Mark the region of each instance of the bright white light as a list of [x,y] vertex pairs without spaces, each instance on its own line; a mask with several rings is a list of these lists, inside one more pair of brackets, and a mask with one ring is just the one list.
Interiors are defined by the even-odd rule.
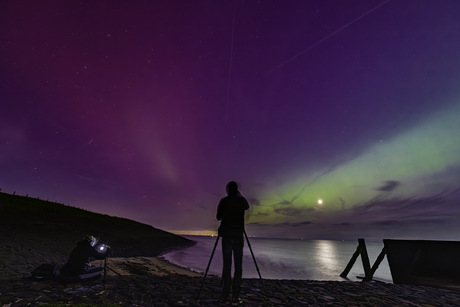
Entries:
[[321,205],[323,204],[323,200],[322,199],[318,199],[318,204]]
[[97,246],[97,251],[100,253],[102,253],[106,251],[107,247],[107,245],[103,244],[99,244],[101,245]]

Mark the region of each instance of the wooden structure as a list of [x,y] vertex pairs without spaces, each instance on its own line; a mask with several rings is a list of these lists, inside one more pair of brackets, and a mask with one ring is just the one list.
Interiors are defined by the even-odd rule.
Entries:
[[361,256],[362,262],[364,270],[365,276],[363,281],[371,281],[375,272],[385,256],[386,252],[385,246],[378,256],[375,262],[371,268],[364,238],[358,238],[358,245],[357,249],[350,260],[345,269],[340,275],[341,277],[346,278],[349,272],[353,266],[357,259],[360,254]]
[[460,287],[460,241],[441,241],[419,240],[396,240],[384,239],[384,247],[387,252],[387,257],[393,281],[396,284],[408,284],[425,285],[441,287],[456,288]]
[[398,284],[426,285],[440,287],[460,289],[460,241],[401,240],[383,239],[384,247],[371,268],[364,239],[360,238],[358,241],[358,246],[347,266],[340,276],[346,278],[349,272],[359,256],[361,255],[365,276],[363,281],[371,281],[375,272],[385,256],[387,257],[393,281],[393,283]]

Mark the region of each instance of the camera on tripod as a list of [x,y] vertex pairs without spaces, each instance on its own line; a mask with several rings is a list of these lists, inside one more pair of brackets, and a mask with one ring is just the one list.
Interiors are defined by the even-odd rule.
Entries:
[[102,243],[97,245],[98,241],[97,237],[89,236],[88,239],[90,241],[90,245],[95,248],[96,251],[100,254],[102,254],[106,252],[110,247],[107,245]]
[[105,253],[108,248],[108,245],[104,244],[99,244],[96,248],[96,250],[97,252],[103,254],[101,253]]

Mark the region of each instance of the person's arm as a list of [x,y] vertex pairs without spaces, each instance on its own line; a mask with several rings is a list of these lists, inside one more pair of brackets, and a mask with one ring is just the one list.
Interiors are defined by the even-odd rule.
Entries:
[[248,210],[249,208],[249,204],[247,200],[245,199],[247,198],[243,198],[244,200],[244,210]]

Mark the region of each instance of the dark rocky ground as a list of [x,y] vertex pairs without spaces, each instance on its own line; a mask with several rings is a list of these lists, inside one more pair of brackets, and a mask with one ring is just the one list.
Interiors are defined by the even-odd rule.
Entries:
[[[99,306],[227,306],[232,304],[220,301],[220,280],[214,276],[207,277],[205,281],[199,298],[197,298],[203,278],[175,274],[167,276],[142,276],[138,275],[120,276],[108,276],[105,282],[101,280],[94,281],[83,284],[63,285],[55,281],[46,281],[38,282],[27,279],[10,281],[0,286],[0,305],[5,306],[33,306],[43,304],[73,305],[78,304],[93,304]],[[242,306],[460,306],[460,292],[454,290],[440,289],[428,287],[396,285],[378,282],[365,283],[361,282],[355,282],[284,280],[264,280],[264,285],[267,291],[267,297],[259,279],[243,279],[241,297],[243,301]]]

